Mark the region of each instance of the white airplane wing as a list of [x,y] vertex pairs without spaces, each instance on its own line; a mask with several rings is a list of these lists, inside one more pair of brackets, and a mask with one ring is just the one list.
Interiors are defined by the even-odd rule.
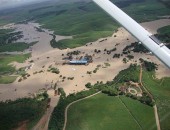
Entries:
[[93,0],[96,4],[104,10],[120,24],[129,32],[135,37],[149,50],[158,58],[165,64],[170,68],[170,50],[153,35],[146,30],[139,24],[129,16],[120,9],[118,7],[108,0]]

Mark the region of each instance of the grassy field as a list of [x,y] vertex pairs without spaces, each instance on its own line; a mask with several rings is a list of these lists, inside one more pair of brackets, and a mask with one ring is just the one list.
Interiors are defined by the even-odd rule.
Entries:
[[[88,3],[84,2],[69,2],[71,3],[58,5],[56,3],[50,4],[47,3],[43,5],[42,4],[34,6],[29,6],[24,8],[19,8],[15,11],[11,9],[8,13],[3,12],[0,16],[0,21],[4,22],[5,20],[10,21],[10,20],[17,21],[28,19],[33,19],[42,24],[44,28],[48,28],[49,29],[54,30],[55,34],[64,35],[72,35],[74,39],[66,40],[62,40],[52,45],[53,47],[64,48],[72,48],[83,45],[88,42],[92,42],[102,37],[112,36],[112,33],[120,26],[102,10],[93,3],[91,2]],[[139,22],[147,21],[151,21],[159,18],[159,16],[168,15],[170,14],[170,9],[163,2],[156,0],[111,0],[120,7],[127,13]],[[5,18],[4,15],[8,15]]]
[[31,56],[31,54],[17,55],[2,55],[1,53],[0,58],[0,74],[7,73],[13,73],[15,70],[15,68],[8,64],[15,61],[21,63],[23,62]]
[[163,27],[159,29],[158,30],[158,34],[156,34],[156,37],[159,37],[157,38],[164,42],[169,44],[166,45],[170,48],[170,25],[168,26]]
[[164,78],[160,80],[155,79],[154,80],[152,76],[156,75],[152,72],[150,72],[144,71],[143,74],[143,81],[144,85],[153,95],[156,101],[156,102],[158,109],[158,113],[160,118],[161,128],[163,130],[168,130],[170,127],[170,122],[169,124],[170,118],[170,88],[169,86],[170,82],[170,78]]
[[169,8],[164,4],[161,2],[157,0],[145,0],[145,2],[140,3],[136,3],[132,4],[128,7],[124,8],[124,11],[137,21],[140,22],[152,21],[158,19],[159,19],[160,16],[169,15],[170,15],[170,8]]
[[122,96],[120,97],[123,102],[124,102],[127,107],[131,112],[132,114],[137,120],[141,126],[143,130],[154,130],[158,129],[156,127],[155,117],[154,113],[153,108],[147,105],[144,105],[139,102],[135,100],[130,99],[132,98],[128,98],[126,97]]
[[12,83],[16,80],[17,76],[0,76],[0,84],[7,84]]
[[113,32],[111,31],[95,31],[91,32],[85,33],[78,35],[72,37],[74,38],[70,40],[70,39],[61,40],[52,45],[53,48],[58,48],[62,49],[67,48],[73,48],[84,45],[85,44],[89,42],[93,42],[97,40],[102,37],[104,37],[111,36]]
[[10,52],[19,51],[23,51],[27,49],[29,49],[30,45],[31,47],[32,45],[25,43],[11,43],[13,44],[8,44],[0,46],[0,52]]
[[10,75],[15,73],[16,71],[15,67],[14,67],[8,64],[10,64],[10,63],[15,61],[21,63],[23,62],[31,56],[31,54],[17,55],[5,55],[1,54],[0,57],[0,83],[4,84],[5,82],[5,84],[10,83],[16,79],[16,77],[10,76]]
[[[136,123],[134,119],[136,118],[140,124],[141,125],[142,125],[144,129],[148,130],[148,128],[151,128],[153,124],[155,126],[153,110],[153,108],[140,103],[140,102],[131,99],[126,97],[121,97],[121,100],[118,97],[106,96],[108,95],[103,94],[99,94],[95,96],[88,99],[86,99],[71,106],[68,111],[68,120],[66,129],[69,130],[84,130],[88,129],[97,130],[117,130],[115,129],[122,130],[128,129],[132,130],[136,130],[140,129],[140,126]],[[125,101],[127,106],[130,111],[132,111],[132,115],[131,115],[121,101],[122,99],[124,102]],[[148,119],[150,119],[149,121],[148,123]]]
[[12,29],[0,29],[0,52],[8,52],[19,51],[23,51],[27,49],[31,46],[32,46],[37,43],[37,41],[35,42],[30,43],[28,44],[29,43],[19,42],[15,42],[22,37],[23,37],[22,34],[22,32],[14,32],[14,30]]
[[118,25],[108,16],[94,4],[90,2],[91,3],[79,3],[75,4],[63,5],[62,10],[66,10],[66,11],[59,15],[54,15],[38,19],[38,23],[39,22],[45,25],[42,27],[48,28],[55,31],[55,34],[64,35],[72,35],[74,39],[66,40],[62,40],[58,42],[57,42],[56,46],[52,46],[54,47],[63,48],[71,48],[84,45],[85,43],[92,42],[102,37],[104,37],[111,36],[114,30],[118,29]]
[[[116,23],[103,11],[94,5],[94,3],[90,3],[86,4],[82,4],[81,7],[79,4],[72,6],[74,5],[67,5],[69,9],[63,13],[58,16],[52,17],[51,16],[42,18],[38,20],[41,23],[45,25],[42,27],[49,28],[55,31],[56,34],[65,35],[73,35],[73,39],[66,40],[62,40],[56,43],[57,44],[52,47],[65,48],[72,48],[83,45],[86,43],[95,41],[100,38],[103,37],[111,36],[115,29],[116,31],[118,27],[120,26]],[[127,7],[126,7],[122,9],[126,12],[136,20],[139,22],[147,21],[151,21],[159,18],[157,17],[166,14],[170,14],[170,9],[169,9],[163,4],[155,0],[147,0],[144,2],[136,3],[134,2]],[[71,6],[71,11],[68,11],[70,10],[70,6]]]
[[158,28],[158,33],[163,34],[169,34],[170,36],[170,25],[168,26],[163,27],[159,29]]

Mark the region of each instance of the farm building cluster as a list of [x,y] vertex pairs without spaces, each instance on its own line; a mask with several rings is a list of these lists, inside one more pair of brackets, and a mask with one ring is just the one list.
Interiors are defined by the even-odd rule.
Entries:
[[77,65],[87,65],[93,61],[93,60],[92,56],[87,54],[83,55],[78,55],[82,52],[78,51],[75,51],[67,53],[67,56],[62,59],[65,60],[64,64]]

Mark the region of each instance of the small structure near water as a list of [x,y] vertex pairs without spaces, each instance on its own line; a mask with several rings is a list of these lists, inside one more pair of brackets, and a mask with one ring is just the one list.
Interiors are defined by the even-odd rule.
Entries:
[[69,64],[74,65],[86,65],[91,62],[92,62],[92,57],[90,56],[83,56],[85,57],[81,57],[78,61],[77,59],[75,60],[73,59],[69,61]]
[[88,64],[88,61],[77,60],[73,60],[68,62],[71,64],[74,64],[77,65],[75,64],[80,65],[84,65]]

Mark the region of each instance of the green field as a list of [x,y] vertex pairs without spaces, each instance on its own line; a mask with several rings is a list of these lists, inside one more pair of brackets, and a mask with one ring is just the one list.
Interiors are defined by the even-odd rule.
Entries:
[[103,37],[111,36],[114,30],[115,30],[119,27],[118,26],[107,14],[98,8],[95,4],[90,2],[91,3],[76,3],[67,5],[63,5],[63,7],[60,7],[60,10],[66,10],[66,11],[59,15],[50,15],[47,17],[45,17],[38,19],[38,22],[42,23],[44,28],[47,28],[55,31],[55,34],[64,35],[72,35],[74,39],[66,40],[62,40],[56,43],[57,44],[52,47],[65,48],[73,48],[75,47],[84,45],[86,43],[95,41],[100,38]]
[[[152,130],[152,129],[156,130],[155,125],[154,117],[153,108],[146,105],[142,104],[139,102],[126,97],[120,97],[122,98],[116,97],[108,96],[104,94],[99,94],[95,96],[84,100],[72,105],[69,109],[68,112],[68,120],[66,129],[69,130],[85,130],[89,129],[90,130],[123,130],[127,129],[132,130],[139,130],[142,125],[142,130]],[[125,107],[121,101],[122,99],[125,103],[126,101],[127,108]],[[139,125],[135,122],[135,118],[139,124]],[[132,114],[129,113],[128,109],[130,110]]]
[[15,61],[16,62],[22,63],[31,56],[31,54],[17,55],[9,55],[1,54],[0,57],[0,83],[4,84],[5,82],[5,84],[10,83],[16,79],[16,77],[15,76],[11,76],[9,75],[16,74],[16,70],[17,71],[12,65],[9,65],[10,63]]
[[158,33],[161,34],[169,34],[170,36],[170,25],[168,26],[163,27],[159,29],[158,28]]
[[132,112],[132,114],[139,123],[141,126],[143,130],[156,130],[157,128],[156,129],[155,116],[153,110],[153,108],[146,105],[144,105],[137,101],[130,99],[132,98],[128,98],[126,97],[122,96],[120,97],[122,101],[126,104],[127,108]]
[[22,63],[31,56],[31,54],[17,55],[5,55],[1,54],[0,57],[0,74],[7,73],[13,73],[15,70],[16,69],[12,66],[8,64],[15,61],[21,63]]
[[16,80],[17,76],[0,76],[0,84],[7,84],[12,83]]
[[158,34],[156,34],[156,37],[159,37],[157,38],[164,42],[169,44],[166,45],[170,48],[170,25],[168,26],[163,27],[159,29],[158,30]]
[[67,48],[73,48],[84,45],[85,44],[89,42],[92,42],[97,40],[102,37],[105,37],[110,36],[114,33],[111,31],[91,31],[93,32],[84,33],[79,35],[73,36],[73,39],[71,40],[69,39],[61,40],[52,45],[53,48],[58,48],[62,49]]
[[32,44],[22,43],[11,43],[13,44],[8,44],[0,46],[0,52],[10,52],[19,51],[23,51],[27,49],[29,49],[30,46],[32,46]]
[[144,71],[143,74],[143,82],[145,87],[153,94],[154,98],[156,101],[156,103],[158,108],[158,112],[160,120],[161,129],[164,130],[168,130],[170,127],[170,96],[170,77],[166,78],[164,78],[160,80],[153,79],[152,75],[153,77],[155,74],[156,73]]
[[[114,31],[116,31],[119,26],[116,22],[103,11],[92,2],[74,2],[68,1],[67,0],[68,4],[62,4],[58,5],[57,3],[48,3],[25,7],[26,8],[19,8],[15,10],[9,10],[8,13],[4,13],[0,14],[0,21],[4,22],[5,21],[15,22],[23,20],[28,19],[32,20],[33,19],[42,24],[44,28],[47,28],[51,30],[54,30],[55,34],[64,35],[69,35],[73,36],[73,39],[67,40],[62,40],[52,45],[52,47],[63,48],[72,48],[83,45],[88,42],[92,42],[102,37],[111,36]],[[158,16],[170,15],[170,8],[167,7],[166,4],[160,1],[156,0],[112,0],[115,4],[122,8],[125,12],[131,16],[139,22],[150,21],[161,18]]]
[[145,0],[145,2],[132,4],[128,7],[127,7],[123,10],[133,18],[139,22],[154,21],[152,20],[160,19],[160,16],[169,15],[170,13],[170,8],[167,7],[166,4],[164,4],[161,2],[157,0]]
[[[58,16],[52,16],[41,18],[37,21],[45,25],[42,27],[48,28],[55,31],[56,34],[65,35],[73,35],[73,39],[66,40],[62,40],[56,43],[53,47],[62,48],[72,48],[83,45],[86,43],[95,41],[100,38],[103,37],[111,36],[113,33],[119,26],[116,22],[103,11],[94,5],[94,3],[90,3],[86,4],[82,4],[81,7],[79,4],[72,6],[74,5],[66,5],[70,7],[62,7],[68,9],[67,11],[63,13]],[[158,19],[158,16],[161,16],[166,14],[170,14],[170,9],[169,9],[163,4],[155,0],[147,0],[144,2],[137,3],[133,2],[127,7],[126,7],[122,9],[126,12],[136,20],[139,22],[150,21],[157,19]],[[80,9],[80,8],[80,7],[84,9]],[[70,10],[71,7],[71,12]]]
[[27,44],[29,43],[19,42],[15,42],[22,37],[23,37],[22,32],[14,32],[14,30],[12,29],[0,29],[0,52],[10,52],[19,51],[23,51],[27,49],[37,43],[37,42],[38,41],[34,42]]

